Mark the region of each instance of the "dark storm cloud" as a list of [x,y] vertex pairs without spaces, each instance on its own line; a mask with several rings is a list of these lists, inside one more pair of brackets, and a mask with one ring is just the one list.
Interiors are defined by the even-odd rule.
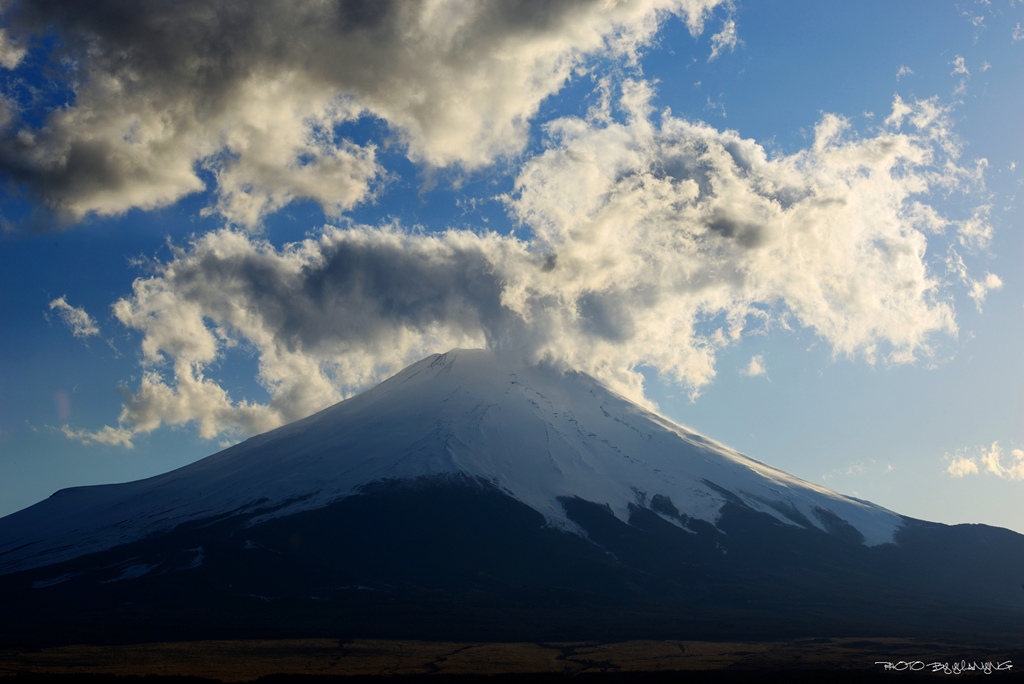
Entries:
[[0,55],[3,65],[14,66],[20,58],[17,45],[44,34],[58,38],[52,59],[60,62],[75,97],[70,107],[54,109],[41,129],[8,121],[0,163],[1,171],[71,218],[167,205],[204,187],[200,167],[214,173],[215,209],[234,223],[250,225],[296,198],[312,198],[334,215],[370,198],[382,172],[372,147],[345,140],[336,127],[367,115],[384,119],[415,161],[430,167],[479,167],[523,147],[531,118],[544,98],[559,90],[589,55],[630,55],[652,37],[661,18],[670,12],[682,15],[695,31],[719,0],[631,0],[608,7],[596,0],[553,3],[521,0],[461,1],[196,0],[123,2],[112,0],[19,0],[0,10],[7,26]]

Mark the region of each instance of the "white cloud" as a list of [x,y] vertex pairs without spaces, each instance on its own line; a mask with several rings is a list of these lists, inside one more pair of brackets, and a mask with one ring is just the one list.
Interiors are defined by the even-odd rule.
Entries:
[[822,480],[826,482],[830,482],[840,478],[861,478],[865,476],[877,477],[886,475],[894,470],[893,466],[887,463],[884,466],[873,459],[867,462],[861,461],[852,462],[844,468],[835,468],[830,472],[822,475]]
[[1000,277],[992,273],[987,273],[985,279],[972,282],[969,294],[974,300],[979,311],[980,311],[988,292],[995,289],[999,289],[1004,285]]
[[328,215],[336,216],[373,196],[375,181],[385,173],[376,160],[376,148],[372,145],[361,146],[330,133],[332,126],[359,118],[360,113],[339,102],[320,97],[297,98],[291,84],[287,81],[257,84],[241,106],[234,111],[224,139],[230,152],[240,151],[235,158],[208,159],[205,163],[216,175],[218,198],[216,205],[205,210],[205,214],[217,212],[233,223],[249,226],[257,224],[261,218],[282,208],[297,198],[316,200]]
[[[484,346],[493,334],[492,347],[509,334],[500,300],[501,286],[496,264],[535,261],[515,239],[459,233],[442,236],[407,235],[394,229],[351,228],[347,230],[328,228],[320,236],[280,249],[230,229],[207,234],[182,250],[152,278],[136,280],[132,296],[115,303],[114,313],[122,323],[144,333],[142,348],[148,369],[139,388],[128,397],[119,422],[137,432],[147,432],[163,424],[197,423],[202,437],[213,437],[223,432],[245,434],[263,431],[313,412],[396,371],[406,364],[439,348]],[[235,401],[205,373],[208,366],[240,341],[254,350],[259,360],[259,379],[272,397],[267,405]]]
[[1024,450],[1018,449],[1012,450],[1010,462],[1004,466],[1002,450],[998,443],[994,442],[988,451],[980,456],[981,463],[984,465],[986,472],[993,474],[1003,479],[1024,480]]
[[757,377],[762,376],[767,377],[767,370],[762,355],[756,355],[751,358],[749,363],[743,371],[743,374],[752,377]]
[[975,208],[970,218],[957,222],[960,244],[973,249],[984,249],[990,245],[993,233],[992,225],[990,221],[991,205],[982,205]]
[[904,65],[901,65],[898,70],[896,76],[898,81],[904,76],[910,75],[914,75],[914,72],[908,67]]
[[17,105],[2,94],[0,92],[0,132],[16,119]]
[[712,100],[710,96],[707,96],[705,109],[712,111],[719,111],[722,118],[727,118],[727,114],[724,103],[720,101],[717,102]]
[[988,447],[975,448],[969,452],[960,449],[956,454],[946,457],[952,461],[946,471],[956,477],[962,477],[969,474],[978,474],[982,469],[987,473],[1009,480],[1024,480],[1024,449],[1012,449],[1010,456],[1009,463],[1004,463],[1002,448],[998,442],[994,442]]
[[978,465],[972,460],[962,456],[955,456],[951,461],[946,471],[952,476],[960,478],[970,474],[978,474]]
[[0,27],[0,67],[7,69],[15,69],[26,53],[27,49],[21,40],[12,39],[6,27]]
[[721,31],[713,35],[711,40],[712,44],[712,52],[708,59],[709,62],[714,60],[725,50],[733,51],[739,41],[735,21],[729,17],[723,24]]
[[1024,450],[1018,449],[1013,449],[1011,453],[1013,457],[1013,462],[1003,471],[1008,474],[1011,479],[1018,480],[1024,480]]
[[[113,306],[121,323],[141,333],[145,370],[139,388],[128,395],[116,430],[144,433],[165,424],[195,423],[203,437],[257,432],[302,417],[371,384],[430,352],[480,345],[534,359],[546,358],[589,372],[625,395],[643,399],[641,365],[683,383],[695,394],[714,378],[717,352],[752,331],[800,324],[813,330],[839,354],[899,363],[931,355],[934,336],[956,332],[953,309],[928,265],[928,236],[940,235],[944,221],[926,202],[929,188],[952,189],[964,183],[944,119],[929,103],[900,103],[905,133],[894,122],[870,136],[853,135],[846,119],[824,116],[808,149],[772,158],[762,146],[736,133],[650,111],[651,84],[627,80],[618,104],[626,120],[563,118],[548,124],[546,151],[526,161],[505,204],[524,227],[523,238],[458,230],[435,234],[404,231],[400,226],[326,228],[316,236],[279,248],[245,233],[224,229],[194,239]],[[240,349],[258,359],[258,378],[271,398],[264,404],[235,400],[217,383],[216,362]]]
[[83,338],[99,334],[99,330],[94,320],[84,309],[72,306],[67,303],[65,295],[51,301],[48,307],[51,311],[55,310],[63,323],[65,324],[75,337]]
[[1019,22],[1014,26],[1011,38],[1013,42],[1017,42],[1024,39],[1024,26]]
[[960,95],[966,92],[967,86],[967,82],[970,77],[970,72],[966,66],[965,59],[958,54],[950,64],[954,67],[950,74],[952,76],[960,76],[959,83],[952,93],[955,95]]
[[[643,340],[656,366],[701,385],[710,379],[713,352],[757,305],[783,303],[790,313],[831,342],[838,353],[902,361],[927,351],[929,333],[955,330],[951,309],[933,295],[938,282],[928,275],[925,259],[926,238],[907,210],[913,196],[927,187],[929,174],[915,172],[916,166],[933,162],[928,136],[885,133],[865,141],[846,135],[847,121],[829,114],[817,127],[813,148],[773,160],[753,141],[669,116],[657,124],[637,117],[631,124],[596,128],[569,118],[549,125],[559,144],[525,166],[512,207],[533,228],[539,246],[557,257],[565,286],[592,293],[621,282],[623,288],[651,292],[652,306],[627,305],[652,312],[665,308],[646,328],[623,302],[621,313],[649,335]],[[722,312],[728,321],[703,337],[696,332],[695,312]],[[659,357],[668,338],[699,340],[684,356]],[[607,265],[595,271],[593,262]]]
[[148,209],[167,205],[205,188],[200,169],[212,171],[217,199],[212,209],[235,223],[250,225],[295,199],[313,199],[333,215],[370,199],[382,173],[374,146],[358,142],[358,126],[383,122],[413,160],[429,167],[479,168],[524,148],[531,121],[544,99],[560,90],[594,56],[633,60],[669,14],[681,16],[696,36],[721,0],[627,0],[610,4],[596,0],[568,3],[456,0],[378,2],[301,0],[188,0],[172,3],[123,3],[112,0],[23,0],[5,10],[6,32],[0,36],[0,63],[16,66],[24,40],[48,30],[58,33],[75,105],[54,110],[41,129],[26,123],[0,147],[0,170],[38,193],[52,207],[78,219],[88,214],[115,215],[134,207]]
[[1003,286],[1003,281],[998,275],[988,272],[984,278],[979,280],[970,277],[966,266],[960,254],[951,247],[946,259],[947,269],[958,277],[961,282],[968,286],[968,295],[974,300],[977,310],[981,312],[983,303],[989,291],[999,289]]
[[90,431],[82,429],[73,429],[65,425],[61,427],[61,431],[67,438],[87,444],[94,443],[112,446],[121,446],[127,448],[133,448],[132,437],[132,431],[124,428],[114,428],[110,426],[106,426],[96,431]]
[[885,125],[893,127],[896,130],[900,130],[905,119],[914,115],[915,110],[913,106],[903,101],[899,95],[895,95],[892,107],[892,111],[885,121]]

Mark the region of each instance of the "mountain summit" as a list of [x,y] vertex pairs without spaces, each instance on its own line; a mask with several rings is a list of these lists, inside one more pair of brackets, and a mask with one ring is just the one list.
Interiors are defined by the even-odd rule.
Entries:
[[903,523],[898,515],[875,505],[836,494],[730,450],[618,396],[587,375],[546,366],[524,366],[483,350],[457,350],[424,358],[373,389],[305,419],[257,437],[171,473],[131,483],[61,490],[48,500],[0,521],[0,572],[36,567],[136,540],[192,520],[227,515],[244,518],[249,524],[319,507],[357,493],[374,483],[454,476],[491,485],[542,514],[551,526],[583,535],[558,500],[575,497],[609,507],[617,519],[628,522],[631,507],[652,506],[667,522],[694,533],[694,522],[717,523],[727,501],[766,514],[784,524],[845,535],[871,545],[890,542]]
[[783,622],[792,633],[936,633],[943,624],[981,621],[993,629],[1022,624],[1024,536],[997,528],[927,524],[808,483],[715,443],[617,395],[589,376],[547,365],[529,366],[484,350],[457,350],[423,359],[361,395],[164,475],[129,483],[69,489],[0,521],[0,599],[22,608],[51,639],[55,622],[70,625],[99,617],[120,634],[156,630],[150,638],[192,638],[197,613],[217,636],[345,633],[451,637],[469,626],[523,638],[545,631],[562,639],[620,630],[624,636],[688,632],[698,637],[776,634]]

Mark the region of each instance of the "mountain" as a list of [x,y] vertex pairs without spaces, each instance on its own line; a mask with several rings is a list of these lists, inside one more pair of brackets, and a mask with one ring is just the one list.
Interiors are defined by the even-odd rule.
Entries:
[[662,506],[666,521],[692,533],[690,521],[714,524],[727,501],[764,513],[783,523],[844,534],[873,545],[891,541],[904,522],[898,515],[871,504],[851,499],[803,481],[712,442],[614,395],[589,376],[503,362],[490,352],[461,350],[421,360],[373,389],[304,420],[257,437],[179,470],[132,483],[61,490],[48,500],[0,521],[0,573],[57,562],[168,530],[187,521],[226,515],[244,518],[248,524],[320,507],[356,493],[375,483],[445,476],[490,484],[542,514],[550,526],[583,535],[558,499],[566,496],[607,505],[618,520],[628,522],[631,506]]
[[543,365],[531,367],[491,352],[458,350],[419,361],[375,388],[298,422],[256,437],[178,470],[137,482],[70,489],[0,520],[0,600],[21,614],[16,638],[52,643],[80,638],[86,628],[108,640],[346,635],[428,638],[572,638],[681,636],[717,638],[855,634],[1020,638],[1024,604],[1024,535],[982,525],[948,526],[918,521],[806,482],[715,443],[618,396],[587,375]]

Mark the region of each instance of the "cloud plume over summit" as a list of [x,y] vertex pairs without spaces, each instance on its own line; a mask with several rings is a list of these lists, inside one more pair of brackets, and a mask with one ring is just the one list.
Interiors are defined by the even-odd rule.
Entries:
[[[129,394],[118,428],[128,435],[194,420],[207,438],[224,432],[253,433],[307,415],[431,352],[461,346],[486,346],[534,360],[545,359],[587,371],[633,399],[644,396],[640,366],[654,369],[697,392],[713,379],[718,351],[752,331],[799,326],[810,328],[839,354],[897,363],[930,356],[936,334],[956,333],[954,312],[928,253],[928,241],[944,230],[954,242],[957,228],[921,200],[931,188],[961,185],[972,173],[956,165],[941,116],[901,130],[890,124],[866,138],[853,134],[840,116],[823,116],[807,149],[771,157],[761,145],[738,134],[650,110],[650,84],[627,80],[619,104],[626,114],[621,121],[563,118],[547,124],[548,148],[524,163],[505,205],[526,230],[521,237],[479,231],[413,232],[398,225],[329,227],[302,241],[279,248],[250,234],[228,227],[196,238],[114,305],[115,317],[140,333],[147,370],[138,389]],[[243,348],[258,358],[259,379],[271,398],[265,404],[233,400],[209,371],[218,359]],[[929,103],[898,103],[909,111],[927,109]]]

